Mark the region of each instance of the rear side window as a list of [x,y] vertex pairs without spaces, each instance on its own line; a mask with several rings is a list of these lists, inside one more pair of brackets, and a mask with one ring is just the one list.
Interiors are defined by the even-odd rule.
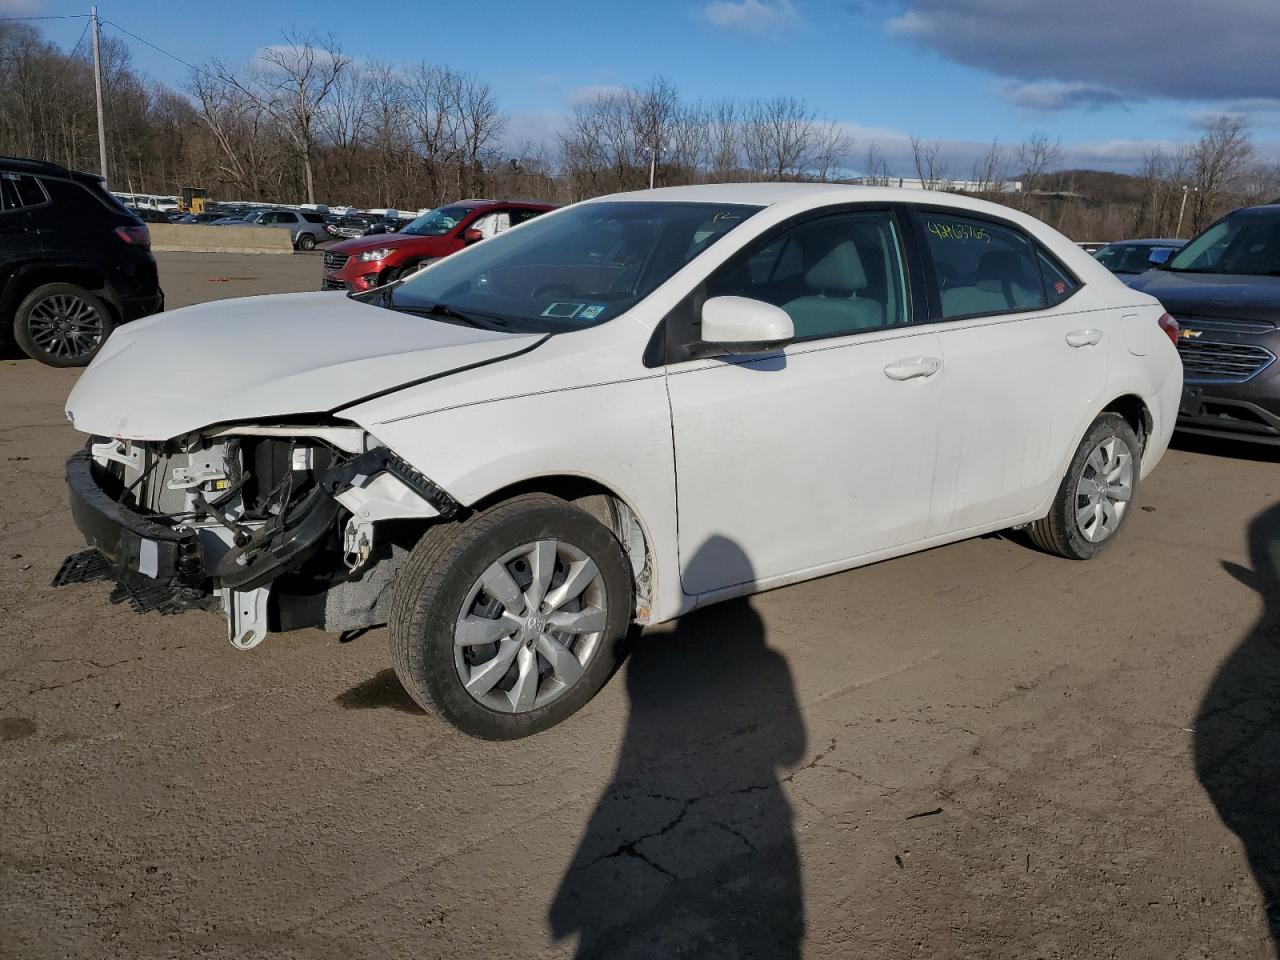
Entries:
[[6,173],[0,175],[0,212],[11,211],[43,204],[47,198],[38,180],[30,175]]
[[1054,306],[1062,302],[1074,294],[1079,287],[1079,283],[1042,249],[1037,248],[1037,254],[1044,282],[1045,292],[1048,305]]
[[304,213],[302,215],[305,220],[310,223],[319,224],[326,222],[326,219],[324,215],[317,213]]
[[917,213],[917,221],[933,262],[942,315],[945,319],[1036,310],[1047,306],[1036,249],[1020,232],[988,221],[928,212]]
[[511,222],[512,226],[518,225],[538,216],[545,211],[534,209],[515,209],[510,212]]

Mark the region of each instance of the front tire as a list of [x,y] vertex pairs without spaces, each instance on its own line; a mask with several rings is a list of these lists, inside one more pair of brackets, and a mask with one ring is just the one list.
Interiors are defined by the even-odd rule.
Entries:
[[488,740],[517,739],[557,725],[585,705],[607,681],[618,663],[620,645],[632,618],[633,584],[629,564],[615,535],[595,518],[552,495],[532,494],[518,497],[456,523],[431,528],[412,551],[397,583],[390,620],[390,637],[397,676],[417,703],[469,735]]
[[14,340],[26,354],[44,364],[55,367],[75,367],[87,365],[100,349],[115,325],[110,310],[100,298],[79,286],[65,283],[49,283],[35,288],[19,303],[14,322]]
[[1095,420],[1079,445],[1047,516],[1032,524],[1029,530],[1032,541],[1042,550],[1068,559],[1081,560],[1091,559],[1110,546],[1127,522],[1138,487],[1142,447],[1130,424],[1118,414],[1104,413]]

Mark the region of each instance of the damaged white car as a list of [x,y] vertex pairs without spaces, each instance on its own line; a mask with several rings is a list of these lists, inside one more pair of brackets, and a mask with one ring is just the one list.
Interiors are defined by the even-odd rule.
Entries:
[[1140,480],[1165,452],[1182,388],[1175,327],[1160,308],[1042,223],[999,206],[941,194],[820,185],[757,184],[677,188],[604,198],[550,213],[388,286],[362,294],[295,294],[208,303],[133,323],[112,336],[70,394],[66,414],[89,441],[67,464],[73,516],[91,549],[68,558],[54,583],[114,581],[113,599],[145,612],[222,611],[234,646],[248,650],[273,631],[312,627],[341,632],[388,623],[395,670],[415,700],[467,732],[486,738],[520,737],[559,722],[584,705],[610,676],[629,626],[667,621],[709,601],[742,595],[1006,527],[1027,525],[1041,548],[1082,560],[1106,547],[1129,518]]

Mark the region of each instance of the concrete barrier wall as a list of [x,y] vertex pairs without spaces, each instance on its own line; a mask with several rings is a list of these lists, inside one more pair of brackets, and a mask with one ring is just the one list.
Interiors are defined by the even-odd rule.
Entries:
[[287,254],[293,252],[290,230],[265,227],[244,227],[191,224],[164,224],[148,223],[152,249],[165,252],[250,253],[272,253]]

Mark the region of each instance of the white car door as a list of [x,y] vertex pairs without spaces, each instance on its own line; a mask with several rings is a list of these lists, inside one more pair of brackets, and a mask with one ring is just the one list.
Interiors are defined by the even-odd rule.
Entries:
[[937,293],[934,306],[945,322],[937,325],[945,371],[930,536],[984,527],[1033,511],[1060,482],[1063,459],[1072,451],[1080,425],[1095,409],[1108,376],[1108,337],[1114,333],[1108,311],[1078,312],[1071,299],[1078,283],[1019,229],[992,221],[926,209],[916,213],[917,232],[932,264]]
[[925,534],[934,463],[939,392],[939,343],[934,331],[913,326],[898,222],[890,212],[844,212],[810,218],[762,237],[715,273],[687,303],[687,319],[668,318],[691,328],[682,343],[696,342],[698,304],[712,296],[742,296],[774,303],[792,316],[795,342],[772,355],[669,361],[667,369],[674,437],[682,585],[687,595],[701,594],[749,583],[763,584],[919,540]]

